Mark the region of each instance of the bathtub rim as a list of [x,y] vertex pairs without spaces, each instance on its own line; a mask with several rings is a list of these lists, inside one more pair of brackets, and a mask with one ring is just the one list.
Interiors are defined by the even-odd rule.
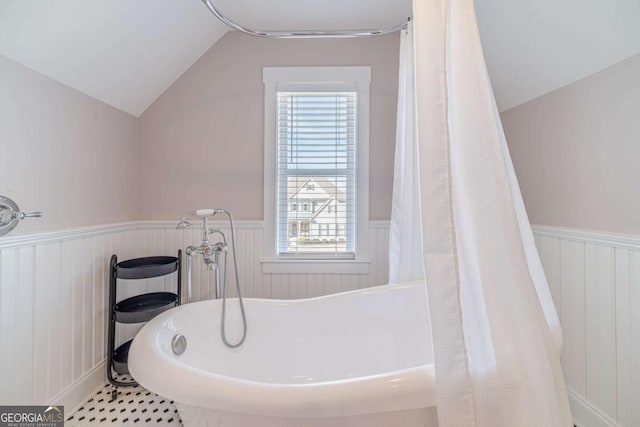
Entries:
[[[160,328],[176,313],[190,306],[182,306],[163,313],[145,325],[135,338],[130,351],[129,369],[141,385],[163,396],[188,405],[228,412],[246,413],[261,416],[307,418],[329,418],[423,408],[435,406],[435,378],[433,362],[415,366],[357,377],[326,380],[309,383],[274,383],[236,377],[214,372],[184,363],[166,351],[157,340]],[[386,289],[414,288],[425,285],[423,280],[398,284],[392,284],[328,295],[296,300],[252,299],[247,300],[269,305],[288,304],[302,305],[323,300],[355,297],[372,293],[384,293]],[[167,381],[166,376],[178,377],[178,381]],[[213,302],[209,300],[192,304],[205,304]],[[216,394],[215,400],[209,397],[210,392]],[[139,351],[146,357],[135,357]],[[161,379],[157,372],[163,372]]]

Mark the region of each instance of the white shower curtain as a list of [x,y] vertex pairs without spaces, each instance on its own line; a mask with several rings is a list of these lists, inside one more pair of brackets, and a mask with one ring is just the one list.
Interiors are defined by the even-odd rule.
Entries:
[[399,81],[393,194],[392,208],[389,243],[389,283],[395,283],[413,280],[423,279],[424,275],[422,251],[422,236],[416,229],[416,225],[421,223],[420,209],[421,211],[420,198],[417,135],[415,129],[415,84],[413,34],[410,24],[409,28],[401,33],[399,68]]
[[[439,427],[567,427],[572,425],[560,360],[558,320],[534,244],[485,67],[472,0],[414,0],[415,126],[410,124],[411,113],[401,110],[399,122],[405,129],[399,129],[397,169],[391,235],[393,279],[404,278],[402,257],[409,252],[415,257],[416,245],[411,235],[422,234],[421,251],[428,293],[435,354]],[[412,93],[399,94],[409,111],[413,106]],[[412,90],[401,73],[400,90]],[[404,221],[405,208],[411,221]]]

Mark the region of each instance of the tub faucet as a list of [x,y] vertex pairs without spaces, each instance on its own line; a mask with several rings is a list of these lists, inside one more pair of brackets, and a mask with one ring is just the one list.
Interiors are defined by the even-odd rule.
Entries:
[[[198,246],[188,246],[185,250],[187,257],[187,302],[191,302],[192,290],[192,257],[202,255],[203,261],[209,272],[215,270],[215,298],[222,298],[221,329],[221,337],[224,344],[230,348],[238,348],[244,341],[247,334],[247,322],[240,288],[233,215],[226,209],[201,209],[188,213],[190,217],[202,219],[203,223],[202,232],[202,244]],[[227,264],[228,244],[225,234],[221,230],[208,228],[208,219],[218,214],[227,215],[231,235],[233,266],[235,274],[235,283],[242,317],[243,331],[242,337],[235,343],[230,343],[227,339],[225,326],[227,293],[226,288],[228,273]],[[184,215],[176,228],[180,230],[185,230],[191,227],[191,224]],[[220,274],[221,267],[219,261],[220,254],[224,254],[224,280],[221,287]],[[219,234],[222,240],[212,244],[209,240],[209,235]]]
[[[203,225],[202,243],[198,246],[191,245],[186,247],[185,252],[188,257],[188,269],[190,274],[191,263],[190,260],[192,256],[202,256],[202,259],[208,271],[215,271],[215,298],[218,299],[221,295],[220,270],[219,256],[222,252],[226,253],[228,247],[225,234],[221,230],[208,227],[208,217],[202,215]],[[183,217],[176,229],[185,229],[190,228],[191,224]],[[215,243],[210,243],[209,235],[219,234],[221,240]],[[188,287],[189,300],[190,299],[191,291],[190,275],[189,274]]]

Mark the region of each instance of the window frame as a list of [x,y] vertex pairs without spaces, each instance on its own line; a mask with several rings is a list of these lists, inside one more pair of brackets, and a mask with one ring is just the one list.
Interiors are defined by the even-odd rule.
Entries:
[[[326,272],[327,263],[339,263],[341,268],[333,267],[344,273],[368,273],[369,263],[368,258],[369,186],[369,119],[371,66],[321,66],[319,67],[263,67],[263,82],[265,86],[264,131],[264,191],[263,272],[313,272],[319,268],[318,272]],[[281,255],[277,253],[276,217],[277,213],[276,192],[277,131],[276,126],[276,99],[278,91],[332,91],[355,90],[357,94],[356,186],[355,255],[349,258],[338,256],[327,257],[326,254],[319,257],[310,254],[303,259],[292,259],[285,254]]]

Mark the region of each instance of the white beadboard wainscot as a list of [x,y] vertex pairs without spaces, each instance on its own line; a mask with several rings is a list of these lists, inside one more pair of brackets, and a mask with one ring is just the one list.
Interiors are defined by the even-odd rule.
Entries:
[[0,366],[0,403],[5,404],[64,404],[68,412],[103,382],[104,372],[108,264],[111,253],[118,253],[125,258],[136,255],[135,229],[130,222],[105,226],[87,227],[48,233],[0,237],[0,352],[2,359]]
[[[255,221],[237,221],[236,226],[236,234],[238,271],[244,296],[256,298],[292,299],[313,297],[388,283],[388,221],[369,221],[369,266],[368,273],[344,273],[330,272],[309,274],[305,273],[275,274],[263,273],[262,262],[262,222]],[[199,245],[202,239],[202,230],[195,221],[192,228],[185,230],[175,230],[175,222],[159,221],[140,222],[139,242],[141,253],[174,254],[180,248],[184,248],[189,245]],[[193,265],[193,301],[212,297],[214,293],[212,275],[208,274],[202,263],[197,258]],[[230,295],[235,295],[235,275],[232,265],[231,246],[230,244],[228,287]],[[209,222],[210,227],[223,231],[230,243],[231,239],[228,224],[223,221]]]
[[[31,235],[0,237],[0,351],[3,356],[0,366],[0,400],[3,404],[52,403],[64,404],[69,412],[104,381],[105,340],[108,264],[111,254],[117,253],[120,260],[147,255],[173,255],[190,244],[199,244],[201,231],[197,226],[185,231],[175,230],[175,221],[141,221]],[[640,237],[536,226],[534,230],[539,250],[564,330],[563,363],[576,423],[579,427],[640,426],[640,406],[636,402],[640,392]],[[280,299],[310,297],[387,283],[388,221],[370,221],[369,274],[263,274],[261,266],[262,221],[237,221],[238,271],[244,295]],[[193,299],[197,300],[212,297],[214,285],[199,261],[194,264]],[[170,289],[176,277],[168,277],[159,284],[152,281],[121,281],[122,296],[158,288]],[[230,235],[227,224],[215,221],[210,225]],[[230,268],[229,292],[233,295],[233,272]],[[123,328],[121,340],[134,330]]]
[[640,236],[630,236],[553,227],[535,226],[534,230],[539,251],[560,318],[564,334],[563,355],[563,366],[574,417],[577,427],[631,427],[640,426],[640,283]]
[[[88,227],[46,233],[0,237],[0,352],[2,359],[0,366],[0,401],[4,404],[64,404],[68,413],[105,380],[104,366],[106,334],[109,259],[114,252],[122,260],[134,257],[156,255],[175,255],[178,250],[201,241],[201,230],[194,221],[194,228],[184,231],[175,230],[176,221],[141,221],[127,223]],[[263,274],[261,266],[262,221],[237,221],[236,239],[238,250],[238,273],[244,295],[251,297],[286,299],[316,296],[387,283],[388,221],[370,222],[370,274]],[[136,281],[119,281],[119,296],[123,298],[141,292],[172,289],[176,280],[173,275],[163,279]],[[200,261],[193,263],[193,300],[213,297],[213,282]],[[117,341],[122,342],[138,328],[134,325],[120,325]],[[222,230],[231,238],[227,224],[216,220],[209,225]],[[229,268],[229,294],[235,295],[233,269]]]

